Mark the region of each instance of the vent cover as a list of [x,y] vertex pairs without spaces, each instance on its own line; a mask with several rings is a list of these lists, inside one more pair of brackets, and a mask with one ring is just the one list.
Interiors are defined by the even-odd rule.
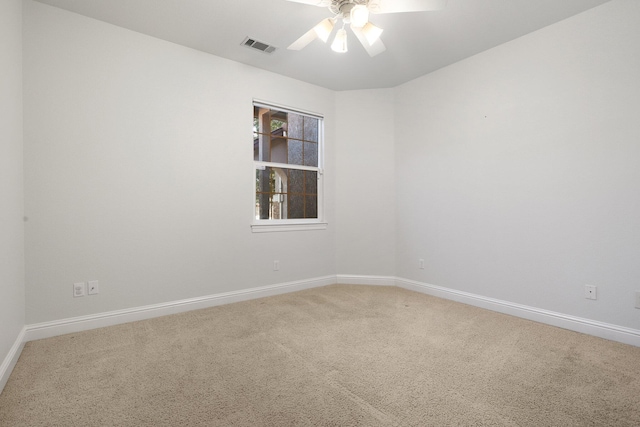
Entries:
[[243,40],[242,45],[250,48],[255,49],[268,54],[273,53],[276,49],[276,47],[267,44],[256,40],[249,37],[247,37]]

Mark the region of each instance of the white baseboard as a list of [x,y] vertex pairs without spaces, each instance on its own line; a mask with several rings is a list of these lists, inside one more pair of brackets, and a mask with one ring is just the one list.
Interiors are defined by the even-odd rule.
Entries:
[[24,346],[25,342],[26,327],[23,327],[6,357],[0,366],[0,393],[1,393],[9,378],[16,364]]
[[260,287],[194,298],[120,310],[35,324],[27,325],[24,341],[29,341],[108,326],[142,320],[204,308],[282,294],[301,290],[330,285],[336,283],[336,276],[327,276],[316,278]]
[[337,274],[337,283],[343,284],[356,285],[368,285],[391,286],[396,286],[396,278],[389,276],[379,276],[359,275],[355,275]]
[[640,347],[640,330],[633,329],[569,315],[482,296],[447,288],[396,277],[396,286],[426,294],[451,300],[526,319],[578,332],[610,340]]
[[328,276],[236,291],[158,304],[53,321],[25,326],[19,338],[0,368],[0,386],[6,381],[18,358],[24,342],[65,334],[125,323],[221,305],[330,285],[335,283],[369,285],[395,286],[431,295],[562,328],[640,347],[640,330],[614,325],[491,298],[443,287],[396,277],[340,274],[335,276]]

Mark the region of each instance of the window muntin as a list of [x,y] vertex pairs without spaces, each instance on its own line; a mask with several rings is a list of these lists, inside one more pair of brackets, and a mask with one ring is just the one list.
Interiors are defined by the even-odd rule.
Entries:
[[322,128],[323,122],[321,117],[265,104],[254,103],[253,124],[253,138],[255,181],[255,201],[254,224],[317,223],[321,221],[322,207],[321,191],[322,185]]

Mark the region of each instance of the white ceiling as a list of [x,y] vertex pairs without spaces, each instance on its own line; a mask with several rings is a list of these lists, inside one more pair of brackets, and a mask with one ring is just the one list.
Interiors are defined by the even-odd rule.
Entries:
[[[288,51],[286,47],[324,18],[331,16],[327,9],[281,0],[37,0],[42,2],[135,31],[334,90],[344,90],[393,87],[604,3],[610,0],[449,0],[445,10],[434,12],[372,15],[371,22],[385,29],[382,38],[388,50],[372,59],[368,56],[353,34],[349,33],[349,52],[344,54],[334,53],[329,45],[317,40],[301,51]],[[279,47],[273,54],[266,54],[240,45],[246,36]]]

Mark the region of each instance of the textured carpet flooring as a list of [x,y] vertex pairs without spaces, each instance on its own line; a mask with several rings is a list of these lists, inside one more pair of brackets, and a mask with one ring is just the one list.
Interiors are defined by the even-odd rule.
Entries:
[[0,398],[0,426],[455,426],[640,426],[640,349],[392,287],[337,285],[30,342],[26,346]]

